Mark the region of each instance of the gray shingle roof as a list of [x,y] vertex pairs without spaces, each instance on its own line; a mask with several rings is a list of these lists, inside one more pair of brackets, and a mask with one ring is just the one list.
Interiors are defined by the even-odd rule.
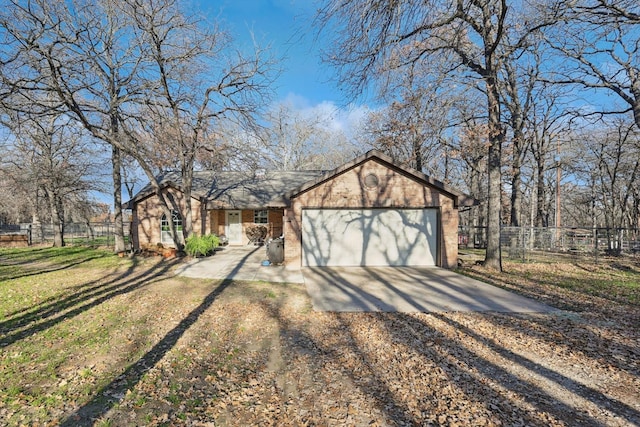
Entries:
[[[283,207],[288,205],[288,199],[284,196],[293,189],[298,187],[323,175],[323,171],[273,171],[255,175],[238,172],[227,172],[199,171],[194,173],[192,188],[192,196],[206,199],[208,209],[222,208],[229,209],[256,209],[268,207]],[[162,187],[171,186],[182,189],[182,180],[180,174],[176,172],[170,172],[158,177],[158,181]],[[136,202],[154,193],[153,189],[149,183],[128,203],[129,207],[132,202]]]
[[[258,209],[270,207],[287,207],[290,203],[290,199],[370,159],[374,158],[391,168],[453,197],[455,206],[477,206],[478,201],[449,187],[443,183],[413,169],[401,166],[394,162],[392,158],[377,151],[373,150],[331,171],[289,171],[283,172],[273,171],[258,175],[235,172],[224,172],[202,171],[193,173],[192,196],[206,200],[208,209]],[[169,186],[181,189],[181,175],[173,171],[157,178],[162,187]],[[129,208],[134,203],[153,194],[153,188],[149,184],[126,204]]]
[[297,187],[317,178],[322,175],[323,171],[290,171],[286,172],[267,172],[262,176],[247,176],[240,173],[225,173],[217,175],[214,184],[206,195],[208,208],[221,208],[254,209],[268,207],[283,207],[288,204],[285,194]]

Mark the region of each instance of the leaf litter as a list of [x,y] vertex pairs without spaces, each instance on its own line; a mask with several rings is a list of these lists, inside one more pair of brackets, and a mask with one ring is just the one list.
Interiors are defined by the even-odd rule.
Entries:
[[[167,278],[109,301],[110,309],[128,308],[123,317],[134,316],[145,321],[135,327],[112,328],[109,339],[117,356],[110,357],[90,347],[81,349],[87,353],[70,359],[59,368],[65,377],[39,391],[46,395],[54,387],[67,389],[66,402],[48,403],[48,410],[38,409],[18,393],[12,406],[3,398],[0,415],[9,425],[55,423],[70,419],[75,425],[128,425],[243,426],[247,425],[336,426],[563,426],[582,425],[623,426],[640,425],[640,307],[527,279],[517,280],[517,272],[509,271],[491,277],[494,283],[567,310],[558,314],[444,313],[336,313],[314,312],[303,285],[238,282],[226,283]],[[197,314],[166,349],[157,345],[196,310]],[[197,311],[201,302],[222,286],[226,286],[204,309]],[[17,352],[4,347],[2,356],[5,366]],[[487,279],[488,273],[478,266],[466,273]],[[126,370],[138,361],[139,372]]]

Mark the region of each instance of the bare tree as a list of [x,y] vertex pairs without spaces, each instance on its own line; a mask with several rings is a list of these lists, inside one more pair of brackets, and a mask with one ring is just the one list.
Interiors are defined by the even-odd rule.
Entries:
[[9,123],[13,136],[12,149],[7,151],[6,159],[12,166],[8,175],[14,184],[14,188],[24,188],[23,196],[35,201],[34,210],[38,209],[38,195],[42,194],[47,202],[48,213],[54,232],[54,246],[58,247],[65,246],[64,234],[65,216],[65,207],[80,200],[86,200],[87,191],[95,188],[90,182],[95,173],[95,157],[91,155],[93,150],[87,140],[68,118],[56,115],[31,117],[13,114]]
[[[523,174],[523,168],[531,173],[533,182],[537,179],[536,189],[531,196],[539,195],[537,206],[541,208],[541,201],[546,196],[543,183],[548,166],[547,164],[552,142],[556,146],[561,134],[569,132],[570,122],[569,111],[566,106],[569,101],[568,88],[550,84],[544,80],[545,67],[549,60],[548,48],[541,42],[541,37],[531,37],[529,42],[523,49],[514,51],[502,63],[503,78],[501,79],[502,99],[505,109],[505,120],[510,129],[510,138],[506,143],[507,152],[510,157],[507,161],[510,171],[510,226],[519,226],[522,217],[523,194],[522,190],[523,178],[528,179]],[[533,169],[526,168],[531,155],[533,156]],[[538,227],[542,216],[538,215]]]
[[160,2],[141,2],[130,0],[128,4],[129,13],[133,19],[139,44],[148,50],[150,62],[147,71],[150,75],[149,82],[152,89],[146,93],[147,100],[142,111],[147,113],[139,125],[148,129],[157,143],[175,151],[168,156],[177,160],[180,169],[185,202],[184,235],[188,236],[193,230],[191,195],[194,168],[198,155],[211,139],[210,135],[226,120],[233,120],[240,126],[248,128],[255,127],[255,114],[267,100],[273,62],[264,51],[256,47],[252,55],[247,56],[238,50],[232,49],[231,38],[217,27],[181,10],[177,1],[171,0]]
[[[3,155],[0,159],[0,224],[14,224],[30,222],[38,218],[36,213],[39,206],[39,201],[37,197],[37,188],[32,181],[18,180],[13,179],[20,176],[13,164],[9,155]],[[10,147],[7,141],[1,147],[4,153],[9,153]]]
[[263,145],[261,166],[266,169],[283,171],[332,169],[336,167],[352,154],[346,137],[340,129],[333,127],[335,111],[334,107],[317,106],[313,108],[297,109],[289,102],[280,102],[266,112],[264,119],[266,123],[262,135]]
[[539,83],[538,77],[540,72],[541,56],[538,52],[529,48],[529,52],[516,51],[502,63],[502,71],[504,75],[501,80],[502,100],[507,114],[507,122],[511,130],[511,140],[509,145],[511,178],[510,185],[511,189],[510,202],[510,225],[516,227],[520,225],[522,206],[522,166],[528,153],[531,139],[527,137],[526,133],[530,123],[530,114],[534,106],[536,93]]
[[259,169],[264,169],[263,159],[264,155],[262,150],[263,140],[260,127],[248,129],[232,121],[225,121],[216,126],[215,132],[208,132],[206,141],[201,150],[197,152],[196,164],[199,169],[218,171],[229,170],[252,174]]
[[[486,193],[487,174],[486,125],[477,123],[476,119],[466,111],[462,111],[462,123],[458,137],[458,145],[454,152],[454,156],[462,162],[462,167],[465,172],[464,178],[469,194],[480,201]],[[487,207],[485,202],[481,206],[471,211],[471,217],[468,225],[470,226],[470,239],[474,244],[477,243],[482,247],[486,242],[486,237],[485,233],[478,233],[478,230],[486,228],[487,222]]]
[[636,226],[638,220],[634,211],[637,204],[632,189],[640,186],[640,135],[632,120],[616,120],[600,130],[591,130],[576,136],[582,143],[576,162],[580,178],[594,186],[594,204],[602,208],[604,224],[607,229],[613,229]]
[[[488,155],[488,236],[485,266],[494,269],[501,270],[500,238],[501,208],[501,154],[505,133],[501,120],[501,108],[499,86],[499,71],[502,58],[515,48],[523,44],[529,34],[547,25],[547,20],[523,19],[516,25],[515,9],[509,7],[506,0],[496,1],[492,0],[472,1],[458,0],[452,4],[433,1],[416,2],[412,1],[380,2],[374,1],[337,0],[328,2],[320,9],[318,18],[324,29],[329,27],[335,36],[332,51],[326,56],[329,62],[337,65],[348,89],[353,93],[360,93],[372,81],[385,82],[380,77],[389,65],[401,69],[422,61],[426,62],[443,54],[452,59],[451,72],[467,73],[468,79],[478,79],[479,87],[486,96],[486,112]],[[523,13],[531,16],[534,12],[522,4]],[[510,31],[515,34],[508,39],[504,35]],[[511,39],[512,45],[506,46]]]
[[599,114],[612,114],[629,113],[633,115],[636,126],[640,129],[640,4],[634,0],[579,0],[571,2],[559,2],[560,7],[564,8],[565,23],[552,32],[548,32],[547,37],[548,43],[561,55],[551,73],[550,81],[558,83],[577,85],[589,90],[597,90],[613,96],[621,105],[596,106]]
[[[633,117],[634,131],[629,130],[601,134],[602,142],[612,146],[599,145],[596,151],[597,169],[590,165],[587,177],[593,188],[591,196],[594,224],[596,215],[596,204],[600,203],[595,188],[605,188],[611,194],[606,202],[604,218],[607,226],[620,223],[621,219],[616,216],[624,210],[628,213],[627,224],[637,226],[637,217],[634,221],[632,212],[637,212],[638,201],[634,201],[637,191],[637,185],[630,185],[623,189],[623,196],[617,193],[615,184],[627,178],[611,176],[611,170],[620,173],[621,161],[629,160],[626,152],[622,160],[616,154],[622,140],[628,150],[627,135],[640,129],[640,4],[634,0],[580,0],[572,2],[560,2],[567,23],[548,33],[546,39],[559,55],[556,65],[547,80],[557,83],[580,87],[609,96],[615,101],[601,105],[593,101],[585,110],[576,112],[581,118],[615,116],[629,114]],[[586,150],[594,152],[591,139],[587,138]],[[613,133],[619,136],[612,138]]]
[[554,171],[558,167],[557,150],[559,139],[568,135],[569,131],[567,111],[561,106],[561,93],[554,90],[543,84],[543,86],[537,95],[535,105],[530,114],[528,120],[529,131],[526,136],[530,139],[530,149],[533,159],[532,181],[534,182],[532,196],[535,200],[530,201],[534,207],[534,217],[533,224],[537,227],[549,227],[550,199],[548,171]]
[[[0,15],[0,28],[3,34],[3,52],[1,76],[10,98],[5,98],[4,107],[19,111],[23,109],[45,113],[52,109],[68,113],[96,138],[112,146],[112,168],[114,208],[116,227],[115,251],[124,251],[121,206],[121,151],[135,151],[120,133],[121,115],[140,93],[144,86],[137,78],[142,59],[142,53],[135,44],[130,43],[125,16],[115,2],[107,0],[95,2],[73,1],[69,2],[27,1],[16,0],[7,2]],[[16,104],[16,94],[23,98]]]
[[[442,69],[444,64],[433,64],[428,69],[418,68],[420,63],[398,73],[390,73],[389,81],[380,97],[389,104],[386,108],[369,113],[366,129],[373,147],[389,155],[397,161],[421,172],[432,174],[443,172],[445,181],[448,177],[448,169],[446,165],[448,160],[446,138],[445,134],[451,124],[451,110],[461,97],[456,89],[456,85]],[[445,168],[441,167],[444,162]]]
[[[201,26],[182,13],[176,0],[154,2],[101,0],[97,2],[81,0],[62,2],[11,0],[0,16],[0,26],[4,40],[0,74],[7,93],[19,93],[30,102],[30,109],[37,105],[43,94],[57,100],[56,108],[66,111],[96,138],[109,144],[113,149],[114,208],[118,233],[115,250],[124,250],[121,209],[121,152],[135,159],[147,176],[166,215],[171,218],[171,210],[155,174],[153,150],[155,145],[140,137],[154,130],[170,129],[178,139],[175,154],[185,174],[183,185],[189,193],[193,152],[203,134],[211,124],[209,120],[241,105],[250,98],[245,89],[255,65],[261,63],[261,58],[257,57],[236,63],[219,60],[222,65],[202,60],[202,55],[220,53],[217,40],[199,40],[200,36],[215,37],[216,33],[196,32]],[[225,104],[216,109],[210,108],[214,95],[234,99],[230,106]],[[210,68],[223,70],[220,78],[204,87]],[[197,99],[192,98],[194,85],[183,83],[198,81]],[[173,237],[178,246],[181,240],[170,222]],[[214,52],[203,52],[209,47],[215,47]],[[19,108],[14,104],[7,107]]]

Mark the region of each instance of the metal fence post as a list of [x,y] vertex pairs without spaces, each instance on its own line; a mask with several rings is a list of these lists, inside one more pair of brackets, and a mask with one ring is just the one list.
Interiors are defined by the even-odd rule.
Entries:
[[594,256],[595,262],[597,265],[598,261],[598,233],[597,228],[594,228]]
[[525,260],[525,254],[526,248],[524,232],[524,227],[520,227],[520,245],[522,248],[522,261],[524,264]]

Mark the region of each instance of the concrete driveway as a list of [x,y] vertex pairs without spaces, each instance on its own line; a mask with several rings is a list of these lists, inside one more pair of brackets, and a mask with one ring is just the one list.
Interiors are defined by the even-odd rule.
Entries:
[[343,267],[302,268],[307,290],[312,299],[314,309],[318,311],[358,312],[369,311],[400,312],[448,312],[452,311],[475,312],[539,312],[544,313],[555,312],[559,310],[522,296],[447,270],[435,267]]
[[435,267],[377,267],[293,268],[285,266],[263,266],[262,262],[267,259],[265,247],[246,246],[223,248],[210,257],[195,259],[178,268],[177,274],[188,277],[222,280],[238,280],[289,283],[304,283],[312,301],[314,309],[318,311],[357,312],[369,311],[406,312],[482,311],[505,312],[554,312],[558,310],[530,299],[447,270]]

